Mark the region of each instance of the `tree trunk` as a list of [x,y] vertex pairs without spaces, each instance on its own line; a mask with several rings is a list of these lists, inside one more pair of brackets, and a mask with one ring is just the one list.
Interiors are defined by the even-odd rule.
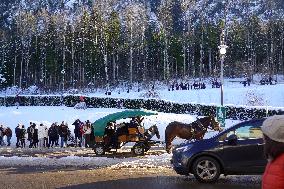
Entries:
[[115,57],[116,59],[115,54],[113,51],[112,56],[112,60],[113,58],[112,63],[113,61],[112,70],[113,68],[112,73],[113,71],[112,76],[113,83],[116,83],[116,62]]
[[19,88],[21,89],[22,88],[22,84],[23,72],[23,64],[24,58],[23,43],[23,38],[22,41],[22,45],[21,52],[21,56],[20,71],[20,75]]
[[132,88],[133,76],[133,35],[132,31],[133,33],[132,28],[132,18],[130,21],[130,68],[129,66],[130,72],[130,84]]
[[183,77],[185,77],[186,73],[186,47],[184,42],[183,44]]
[[133,48],[131,44],[130,49],[130,68],[129,66],[130,72],[130,84],[132,87],[133,77]]
[[83,36],[83,51],[82,60],[82,64],[81,68],[82,66],[81,77],[81,81],[80,84],[81,82],[84,88],[85,85],[85,76],[84,72],[85,68],[85,36]]
[[74,35],[72,32],[72,36],[71,51],[72,66],[72,75],[71,77],[73,90],[75,87],[75,77],[74,79],[75,75],[75,64],[74,53],[75,55],[74,46]]
[[16,86],[16,71],[17,59],[16,52],[14,55],[14,63],[13,76],[13,86]]
[[281,40],[281,44],[280,59],[279,63],[280,61],[280,68],[282,68],[282,73],[284,76],[284,60],[283,56],[284,46],[284,25],[282,22],[282,27],[281,38],[280,42]]
[[108,61],[107,57],[108,59],[107,55],[108,57],[107,52],[105,49],[104,59],[105,71],[106,80],[107,84],[107,90],[109,90],[109,84],[108,69]]
[[193,46],[195,46],[191,44],[191,53],[192,53],[191,57],[192,67],[191,65],[192,69],[192,76],[194,79],[196,75],[195,70],[195,50]]
[[65,35],[63,35],[63,62],[61,74],[62,74],[62,89],[64,92],[65,88],[65,41],[66,43],[65,39]]
[[212,50],[210,46],[208,54],[209,58],[209,74],[211,77],[212,73]]
[[168,54],[168,39],[166,35],[166,39],[165,52],[165,57],[166,71],[166,80],[168,80],[170,75],[170,68]]

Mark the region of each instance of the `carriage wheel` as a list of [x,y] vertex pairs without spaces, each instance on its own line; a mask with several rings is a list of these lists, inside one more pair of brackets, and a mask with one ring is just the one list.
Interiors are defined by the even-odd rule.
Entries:
[[96,155],[104,155],[105,154],[105,150],[104,145],[100,144],[96,144],[94,147],[94,152],[95,150]]
[[144,143],[145,152],[149,151],[149,150],[151,147],[151,145],[147,142]]
[[132,149],[132,152],[136,155],[140,156],[144,155],[145,149],[143,144],[139,143],[138,143],[134,145]]

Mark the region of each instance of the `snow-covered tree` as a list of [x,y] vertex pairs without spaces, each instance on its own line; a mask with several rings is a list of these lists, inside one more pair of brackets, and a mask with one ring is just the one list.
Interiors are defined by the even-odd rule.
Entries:
[[[147,19],[146,10],[146,9],[143,4],[137,3],[132,3],[125,8],[124,18],[127,36],[128,40],[127,39],[127,44],[129,51],[129,73],[130,75],[129,80],[131,85],[133,81],[133,67],[134,51],[138,52],[142,49],[139,48],[143,42],[143,37],[145,32]],[[136,78],[138,78],[141,73],[137,72],[136,73]],[[138,62],[135,64],[138,65]],[[138,66],[136,66],[137,70]]]

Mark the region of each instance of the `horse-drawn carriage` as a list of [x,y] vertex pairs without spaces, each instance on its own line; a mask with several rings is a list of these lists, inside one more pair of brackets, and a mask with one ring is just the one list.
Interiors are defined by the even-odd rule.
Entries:
[[[113,113],[106,116],[95,121],[92,125],[94,131],[95,141],[94,150],[97,155],[101,155],[106,154],[104,153],[113,149],[117,150],[126,144],[126,143],[133,142],[135,143],[131,150],[136,155],[142,155],[150,149],[152,145],[160,143],[160,141],[151,140],[155,134],[159,140],[160,137],[158,129],[156,125],[151,126],[150,128],[146,129],[142,126],[141,121],[142,121],[141,116],[146,116],[157,115],[157,113],[152,111],[138,110],[125,110],[125,111]],[[118,120],[125,119],[129,118],[133,119],[128,123],[126,122],[118,124],[115,122]]]

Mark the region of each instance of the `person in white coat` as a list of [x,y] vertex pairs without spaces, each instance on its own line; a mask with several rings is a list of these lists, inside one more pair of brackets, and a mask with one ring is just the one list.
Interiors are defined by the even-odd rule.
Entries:
[[47,126],[42,123],[41,123],[38,129],[39,146],[40,147],[48,147],[48,130]]
[[83,134],[84,132],[83,137],[83,141],[84,141],[82,145],[86,146],[85,147],[85,148],[90,147],[90,140],[91,128],[91,124],[89,120],[87,120],[83,127]]

